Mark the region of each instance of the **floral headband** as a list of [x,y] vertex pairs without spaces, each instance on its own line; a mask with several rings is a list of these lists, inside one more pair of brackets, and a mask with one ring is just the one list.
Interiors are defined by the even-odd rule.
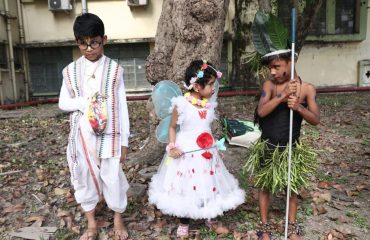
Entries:
[[217,79],[220,79],[222,76],[222,72],[219,71],[215,69],[215,68],[208,64],[206,60],[203,60],[203,63],[200,70],[198,70],[196,77],[192,77],[190,80],[190,84],[188,87],[184,81],[184,86],[187,90],[191,90],[192,89],[195,82],[199,79],[204,77],[204,70],[208,68],[209,67],[215,71],[217,76]]

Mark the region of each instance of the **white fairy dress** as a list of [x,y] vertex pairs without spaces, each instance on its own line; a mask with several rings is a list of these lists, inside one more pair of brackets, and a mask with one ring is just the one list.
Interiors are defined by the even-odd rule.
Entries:
[[238,182],[234,176],[228,172],[217,150],[214,146],[215,142],[211,132],[211,124],[215,117],[215,108],[217,104],[213,103],[207,108],[198,108],[193,105],[182,96],[179,96],[172,99],[172,106],[170,112],[175,105],[179,114],[177,125],[181,126],[176,136],[176,146],[184,152],[189,152],[176,159],[172,158],[165,154],[157,172],[152,178],[149,188],[149,202],[154,205],[165,214],[172,215],[179,217],[195,219],[207,219],[214,218],[227,210],[234,209],[245,201],[245,192],[238,187]]

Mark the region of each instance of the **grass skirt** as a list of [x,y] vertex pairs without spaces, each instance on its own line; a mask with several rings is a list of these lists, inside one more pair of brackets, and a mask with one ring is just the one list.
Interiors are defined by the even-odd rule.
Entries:
[[[288,180],[288,146],[274,146],[262,140],[258,140],[253,146],[252,151],[248,157],[243,169],[244,171],[254,175],[255,182],[255,186],[265,190],[271,191],[273,193],[285,190],[287,188]],[[292,146],[291,183],[291,190],[297,194],[300,189],[308,186],[310,176],[315,172],[317,165],[316,152],[306,144],[297,142]]]

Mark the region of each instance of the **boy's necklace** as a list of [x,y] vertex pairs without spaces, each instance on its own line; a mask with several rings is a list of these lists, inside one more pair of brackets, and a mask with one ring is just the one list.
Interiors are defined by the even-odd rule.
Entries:
[[[100,61],[97,61],[96,65],[91,75],[87,80],[87,82],[90,78],[95,79],[96,75],[95,77],[95,73],[100,65],[102,57],[101,59],[98,60]],[[87,61],[85,58],[84,67],[84,76],[86,73],[86,61]]]
[[204,108],[208,108],[210,104],[209,105],[208,100],[207,98],[203,98],[202,100],[192,96],[190,93],[191,92],[188,92],[184,94],[184,96],[191,104],[200,106]]
[[97,90],[98,92],[100,87],[96,86],[99,85],[95,80],[96,76],[95,74],[101,63],[102,59],[102,58],[95,63],[96,65],[93,70],[91,76],[89,73],[88,75],[86,69],[87,71],[86,62],[87,61],[85,58],[84,65],[84,69],[83,74],[84,78],[87,77],[87,78],[85,81],[85,82],[87,86],[87,90],[88,94],[94,94]]

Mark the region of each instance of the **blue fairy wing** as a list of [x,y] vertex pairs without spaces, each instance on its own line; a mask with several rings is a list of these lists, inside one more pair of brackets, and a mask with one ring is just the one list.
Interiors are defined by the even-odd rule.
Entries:
[[156,115],[161,119],[163,119],[170,115],[169,110],[171,106],[171,99],[178,96],[182,95],[182,93],[178,85],[175,83],[169,80],[162,80],[154,86],[152,93],[152,98],[155,110]]
[[214,85],[215,89],[214,93],[212,95],[209,100],[211,102],[216,102],[217,100],[217,98],[219,90],[219,84],[220,86],[219,81],[218,79],[216,80]]
[[169,128],[171,121],[171,115],[168,116],[162,120],[161,121],[159,125],[157,126],[156,131],[156,136],[157,140],[163,143],[168,143],[168,136]]

